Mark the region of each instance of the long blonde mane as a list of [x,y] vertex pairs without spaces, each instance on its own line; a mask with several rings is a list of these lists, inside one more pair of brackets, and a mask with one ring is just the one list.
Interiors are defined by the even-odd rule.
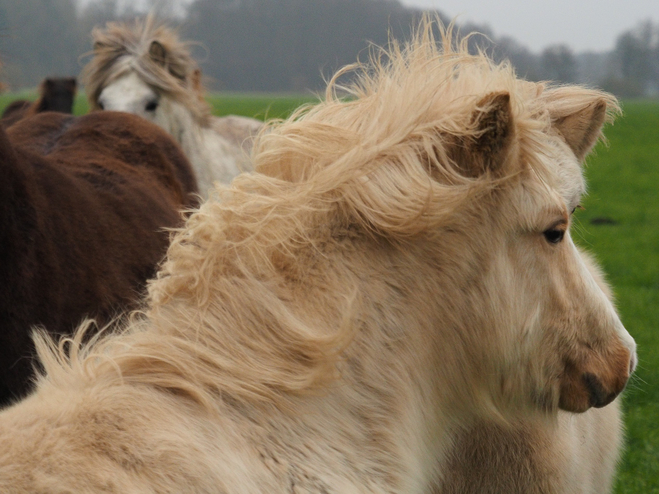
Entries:
[[[511,97],[518,159],[541,176],[551,177],[551,164],[542,160],[550,130],[553,94],[568,90],[519,80],[508,63],[496,64],[483,54],[469,55],[465,43],[454,46],[451,31],[441,28],[439,43],[433,34],[438,25],[427,18],[410,42],[378,51],[368,64],[357,64],[341,71],[329,84],[324,102],[300,109],[284,122],[274,123],[261,135],[252,158],[259,173],[239,175],[229,188],[218,188],[219,199],[206,202],[174,237],[161,271],[150,286],[148,316],[134,320],[123,333],[80,348],[81,332],[70,349],[58,348],[41,336],[36,343],[49,381],[102,378],[150,384],[186,394],[211,407],[217,396],[231,395],[233,399],[273,401],[287,395],[313,392],[336,377],[344,351],[357,335],[355,316],[370,311],[369,294],[357,294],[357,281],[337,263],[337,272],[306,269],[298,253],[317,250],[317,260],[331,262],[330,248],[342,238],[382,238],[400,246],[413,236],[426,235],[430,240],[440,227],[450,223],[457,210],[478,199],[486,209],[489,190],[504,187],[518,175],[469,177],[462,173],[450,149],[479,136],[471,116],[484,95],[505,90]],[[588,89],[571,87],[574,108],[598,95],[615,111],[616,103],[607,94]],[[300,300],[287,292],[292,281],[322,287],[312,300]],[[352,75],[352,81],[342,86],[338,80]],[[338,98],[339,89],[348,92],[350,98]]]
[[[81,74],[81,79],[85,87],[91,110],[99,110],[98,99],[103,89],[109,84],[133,70],[144,82],[188,108],[200,124],[206,123],[210,115],[210,109],[203,97],[203,89],[199,77],[199,67],[190,54],[190,43],[181,41],[175,30],[157,21],[152,13],[143,18],[137,18],[132,22],[109,22],[103,27],[95,27],[92,32],[94,48],[93,57],[84,68]],[[165,60],[155,60],[149,53],[151,45],[155,40],[167,50]]]

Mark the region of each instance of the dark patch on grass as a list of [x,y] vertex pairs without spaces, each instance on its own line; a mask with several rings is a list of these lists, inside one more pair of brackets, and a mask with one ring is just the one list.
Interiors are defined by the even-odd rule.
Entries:
[[616,225],[619,223],[613,219],[609,217],[595,217],[590,220],[591,225]]

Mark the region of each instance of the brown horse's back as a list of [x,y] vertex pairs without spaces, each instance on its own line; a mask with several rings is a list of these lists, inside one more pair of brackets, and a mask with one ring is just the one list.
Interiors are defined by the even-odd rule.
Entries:
[[108,112],[100,112],[77,118],[57,113],[44,113],[21,120],[4,133],[0,130],[0,246],[0,268],[4,282],[0,292],[0,405],[28,391],[32,369],[30,332],[33,325],[43,325],[49,332],[67,334],[85,317],[90,316],[105,322],[119,312],[135,306],[147,279],[152,276],[166,249],[169,235],[163,229],[180,223],[180,209],[194,205],[195,178],[185,157],[170,137],[154,125],[131,115]]
[[6,128],[27,116],[34,104],[34,103],[28,100],[21,100],[23,99],[13,101],[5,108],[0,119],[0,124]]

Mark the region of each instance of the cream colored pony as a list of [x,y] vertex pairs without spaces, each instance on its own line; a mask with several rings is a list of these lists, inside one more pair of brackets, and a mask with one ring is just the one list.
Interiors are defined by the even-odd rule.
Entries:
[[112,492],[121,493],[428,493],[445,476],[458,432],[481,422],[556,421],[559,409],[574,413],[607,405],[621,392],[635,365],[635,344],[569,236],[570,217],[585,187],[579,162],[598,138],[608,111],[617,110],[615,100],[605,93],[576,87],[551,88],[517,79],[511,68],[451,47],[446,38],[438,49],[428,20],[407,46],[394,46],[369,66],[353,67],[352,100],[336,99],[337,78],[331,82],[325,102],[297,113],[262,136],[252,157],[260,173],[241,175],[193,214],[175,237],[159,276],[151,285],[146,315],[134,319],[122,333],[81,345],[82,334],[56,349],[43,335],[36,338],[44,372],[33,395],[0,414],[0,491],[16,493]]
[[110,22],[103,28],[95,28],[92,33],[94,44],[93,57],[83,70],[82,77],[91,109],[121,111],[136,114],[161,126],[176,139],[191,162],[196,173],[200,191],[205,198],[216,180],[227,184],[240,172],[251,167],[248,157],[255,136],[263,124],[258,120],[239,116],[213,117],[205,100],[200,70],[190,54],[188,44],[180,41],[174,30],[156,23],[154,16],[150,15],[143,20],[137,19],[131,23]]

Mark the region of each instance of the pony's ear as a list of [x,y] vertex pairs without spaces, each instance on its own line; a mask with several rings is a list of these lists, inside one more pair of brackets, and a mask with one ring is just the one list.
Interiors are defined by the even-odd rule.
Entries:
[[599,99],[568,115],[553,120],[552,125],[557,130],[574,153],[578,160],[582,161],[599,139],[601,134],[601,129],[606,120],[607,112],[607,102],[603,99]]
[[185,70],[181,67],[174,63],[169,59],[167,50],[163,44],[156,40],[153,40],[150,45],[149,50],[149,56],[154,62],[167,70],[170,74],[179,79],[184,80],[186,75]]
[[474,130],[473,135],[459,139],[451,154],[461,173],[470,177],[477,177],[489,173],[497,174],[503,166],[513,141],[514,130],[510,96],[509,92],[495,92],[487,95],[478,102],[471,118],[471,126]]
[[166,66],[167,55],[167,51],[163,45],[157,40],[153,40],[149,47],[149,55],[152,60],[158,64],[162,66]]

